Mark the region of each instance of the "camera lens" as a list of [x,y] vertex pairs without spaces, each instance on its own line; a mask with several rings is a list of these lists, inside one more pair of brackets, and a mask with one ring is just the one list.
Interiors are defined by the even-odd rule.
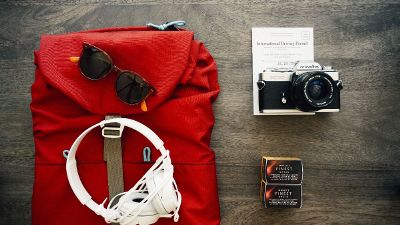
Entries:
[[303,111],[316,111],[325,107],[329,105],[333,100],[334,92],[336,91],[334,82],[332,78],[327,74],[323,72],[317,71],[319,72],[307,72],[300,75],[293,75],[290,89],[290,96],[293,102],[297,108]]
[[325,82],[322,80],[316,80],[312,81],[307,89],[307,91],[309,95],[312,99],[319,100],[323,99],[326,96],[327,92],[327,85],[323,83]]

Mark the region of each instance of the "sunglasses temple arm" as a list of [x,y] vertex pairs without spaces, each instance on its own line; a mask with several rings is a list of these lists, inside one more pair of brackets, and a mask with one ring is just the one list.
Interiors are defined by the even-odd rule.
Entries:
[[145,101],[144,99],[140,104],[140,107],[143,112],[147,112],[148,111],[146,102]]
[[79,61],[80,57],[72,56],[74,57],[69,57],[69,60],[74,63],[80,62]]

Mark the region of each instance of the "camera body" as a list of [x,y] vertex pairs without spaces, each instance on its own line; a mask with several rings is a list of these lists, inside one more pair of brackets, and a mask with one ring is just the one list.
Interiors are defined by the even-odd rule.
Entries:
[[342,88],[342,82],[339,78],[339,73],[331,67],[321,65],[312,61],[299,61],[294,65],[293,69],[276,69],[266,70],[261,73],[257,84],[259,91],[259,109],[261,114],[278,115],[312,115],[316,112],[339,112],[340,106],[340,91]]

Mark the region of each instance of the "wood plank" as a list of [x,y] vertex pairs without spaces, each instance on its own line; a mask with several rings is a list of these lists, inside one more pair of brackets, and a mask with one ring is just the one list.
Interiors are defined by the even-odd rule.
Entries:
[[[222,224],[398,224],[400,220],[400,122],[399,87],[400,5],[398,1],[369,0],[363,1],[328,0],[318,1],[268,1],[204,0],[200,1],[184,0],[146,1],[130,0],[97,1],[85,0],[69,2],[60,0],[46,1],[1,1],[0,6],[0,130],[0,214],[3,224],[30,224],[30,209],[33,178],[33,146],[31,115],[29,110],[30,96],[30,87],[34,79],[33,50],[39,47],[40,35],[45,33],[54,34],[110,26],[142,25],[150,21],[156,23],[184,18],[188,23],[188,28],[196,32],[196,37],[204,42],[218,63],[219,79],[222,91],[214,106],[216,121],[211,144],[216,153]],[[337,114],[289,117],[285,116],[259,117],[252,116],[252,103],[251,30],[252,26],[314,26],[315,46],[315,58],[323,64],[330,64],[339,70],[344,81],[345,88],[342,94],[342,111]],[[273,156],[298,156],[304,160],[304,205],[303,209],[283,210],[261,209],[258,193],[259,162],[262,154]]]

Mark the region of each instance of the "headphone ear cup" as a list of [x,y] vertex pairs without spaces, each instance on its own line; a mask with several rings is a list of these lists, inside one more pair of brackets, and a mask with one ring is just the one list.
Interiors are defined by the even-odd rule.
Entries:
[[[151,203],[156,211],[161,215],[165,215],[170,213],[175,210],[178,204],[178,200],[176,192],[172,182],[168,182],[164,187],[162,187],[160,191],[156,194]],[[163,183],[166,178],[168,174],[166,173],[172,173],[172,169],[171,171],[158,171],[150,173],[146,180],[146,185],[150,194],[153,192]]]
[[[159,214],[157,212],[153,207],[152,204],[146,204],[145,203],[144,208],[136,218],[132,221],[127,224],[128,225],[134,225],[138,224],[141,225],[146,225],[155,223],[159,218]],[[131,198],[130,201],[125,202],[119,209],[121,213],[125,213],[138,206],[138,205],[144,198],[148,196],[148,194],[140,193],[134,193]],[[127,219],[131,218],[132,216],[137,214],[139,210],[139,208],[137,208],[129,214],[127,217]]]

